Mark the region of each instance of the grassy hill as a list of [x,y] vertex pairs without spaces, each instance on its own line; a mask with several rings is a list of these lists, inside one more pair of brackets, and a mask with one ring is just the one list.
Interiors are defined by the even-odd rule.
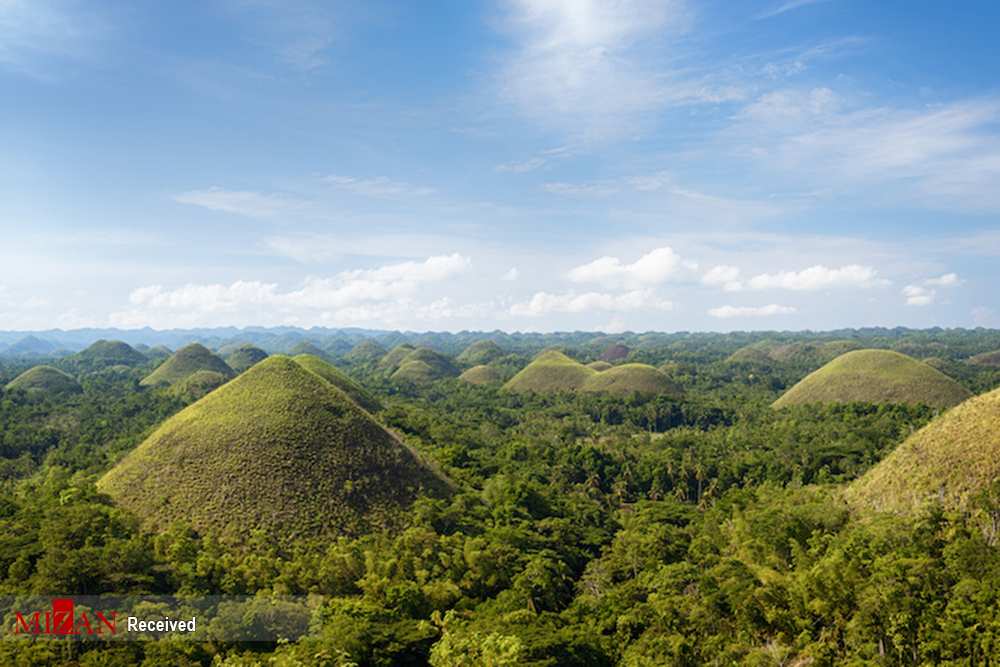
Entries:
[[609,345],[605,348],[600,356],[600,360],[607,362],[614,362],[623,360],[627,358],[631,352],[631,348],[619,343]]
[[229,378],[234,376],[233,370],[220,358],[203,346],[197,343],[193,343],[180,349],[139,383],[145,386],[172,385],[185,379],[197,371],[204,370],[217,372]]
[[885,350],[858,350],[844,354],[809,375],[789,390],[773,404],[775,408],[816,403],[845,403],[854,402],[877,403],[923,404],[935,407],[951,407],[971,396],[969,391],[941,372],[922,362],[893,351]]
[[420,494],[443,495],[449,485],[413,452],[338,389],[288,357],[271,357],[167,420],[153,434],[98,481],[98,488],[138,515],[149,526],[159,530],[181,519],[200,531],[238,542],[257,529],[281,543],[308,536],[329,537],[397,527],[405,521],[405,511]]
[[288,351],[288,356],[309,355],[316,356],[323,360],[330,361],[331,357],[328,353],[309,341],[301,341],[292,346]]
[[263,350],[255,346],[248,344],[242,344],[229,351],[225,358],[225,363],[238,374],[244,372],[257,363],[267,358],[268,354]]
[[416,349],[413,345],[404,343],[396,346],[382,357],[378,363],[378,368],[389,371],[394,371],[399,368],[405,358]]
[[124,342],[115,340],[102,340],[97,341],[82,351],[70,357],[68,361],[78,365],[93,369],[118,365],[135,366],[147,363],[148,359],[145,355]]
[[459,376],[459,380],[476,385],[486,385],[501,384],[503,377],[501,373],[497,368],[492,366],[481,364],[468,369]]
[[637,393],[644,395],[654,395],[665,394],[677,396],[681,393],[680,389],[663,373],[650,365],[638,363],[630,363],[612,367],[588,377],[582,385],[581,390],[587,392],[597,392],[625,396]]
[[61,370],[48,365],[40,365],[32,368],[19,375],[6,385],[6,391],[21,390],[31,393],[59,394],[78,393],[82,391],[81,387],[73,377]]
[[557,350],[546,350],[541,353],[530,363],[504,385],[504,389],[513,392],[528,392],[543,393],[563,391],[575,391],[581,389],[588,378],[597,374],[596,370],[587,367]]
[[198,370],[170,387],[170,392],[185,401],[193,401],[201,398],[229,381],[230,377],[219,372],[208,370]]
[[592,369],[598,372],[602,372],[609,369],[614,366],[610,363],[603,360],[599,360],[586,364],[587,367]]
[[298,355],[292,359],[301,366],[318,375],[338,389],[342,391],[364,409],[370,412],[374,412],[380,410],[382,406],[369,392],[351,378],[329,363],[315,355]]
[[461,364],[468,366],[475,366],[487,364],[505,355],[504,351],[498,344],[491,340],[478,340],[467,347],[457,356],[456,361]]
[[968,363],[976,365],[1000,368],[1000,350],[991,352],[976,355],[968,359]]
[[361,342],[354,346],[345,356],[347,360],[353,363],[362,363],[375,361],[385,356],[386,352],[385,348],[374,340],[369,339]]
[[727,360],[731,363],[750,363],[767,364],[772,362],[814,365],[822,365],[848,352],[859,348],[861,344],[850,340],[838,340],[822,342],[800,342],[784,343],[772,340],[763,340],[741,348],[732,354]]
[[946,508],[963,510],[977,493],[1000,479],[1000,388],[989,393],[971,398],[940,416],[911,436],[885,459],[847,489],[846,495],[850,503],[859,509],[903,513],[912,512],[928,499],[940,500]]

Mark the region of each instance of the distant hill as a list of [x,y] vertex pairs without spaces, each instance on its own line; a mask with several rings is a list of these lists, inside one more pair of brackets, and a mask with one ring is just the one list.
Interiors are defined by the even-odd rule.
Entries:
[[371,339],[367,339],[354,346],[345,356],[347,360],[353,363],[359,363],[372,362],[380,359],[385,356],[386,350],[383,346]]
[[638,363],[630,363],[612,367],[596,373],[585,379],[580,391],[591,392],[608,393],[621,396],[627,396],[637,393],[641,395],[659,395],[663,394],[677,396],[681,395],[681,390],[663,373],[650,365]]
[[333,359],[325,351],[309,341],[300,341],[288,350],[288,355],[293,357],[299,355],[309,355],[316,356],[327,361]]
[[799,382],[774,403],[775,408],[804,404],[861,402],[872,403],[924,404],[934,407],[951,407],[971,396],[969,391],[941,372],[922,362],[890,350],[858,350],[843,354]]
[[492,366],[481,364],[468,369],[459,376],[459,380],[476,385],[499,385],[502,381],[503,377],[499,370]]
[[399,368],[405,358],[416,349],[413,345],[403,343],[396,346],[381,358],[378,363],[378,367],[384,370],[390,371],[394,371]]
[[976,355],[968,359],[968,363],[975,365],[1000,368],[1000,350],[991,352]]
[[860,348],[860,343],[848,340],[839,340],[820,342],[795,342],[785,343],[772,340],[765,340],[740,348],[727,359],[730,363],[761,363],[766,364],[770,362],[789,363],[797,363],[807,365],[822,365],[847,352]]
[[181,519],[201,532],[239,543],[257,529],[281,544],[307,537],[327,538],[399,527],[405,523],[407,509],[420,494],[445,495],[450,484],[336,387],[289,358],[277,355],[260,363],[164,422],[154,433],[99,480],[97,488],[140,517],[152,529],[162,529]]
[[609,369],[613,367],[612,363],[602,360],[598,360],[593,362],[586,364],[587,367],[599,372],[602,372]]
[[198,371],[204,370],[217,372],[229,378],[233,377],[235,373],[224,361],[202,345],[197,343],[192,343],[182,348],[158,367],[139,383],[145,386],[172,385],[183,380]]
[[442,378],[454,376],[459,374],[459,370],[449,358],[429,348],[418,348],[413,350],[404,357],[398,367],[390,377],[393,381],[420,384],[425,384]]
[[474,366],[487,364],[505,355],[503,349],[493,341],[487,339],[477,341],[468,346],[460,353],[456,359],[458,363],[468,366]]
[[238,374],[245,371],[257,363],[267,358],[268,354],[263,350],[250,344],[241,344],[230,350],[224,358],[226,364]]
[[958,510],[966,509],[974,496],[1000,479],[1000,388],[989,393],[971,398],[940,416],[909,438],[880,463],[847,489],[847,500],[858,509],[910,514],[928,500],[939,500],[947,509]]
[[48,365],[39,365],[26,371],[7,384],[5,389],[9,391],[20,390],[33,394],[47,394],[56,395],[61,394],[80,393],[82,389],[78,382],[71,376],[63,371]]
[[91,370],[120,365],[134,367],[147,363],[149,358],[123,341],[102,339],[95,342],[85,349],[69,357],[67,361],[84,368]]
[[60,349],[60,346],[52,342],[33,335],[28,335],[6,347],[3,351],[4,356],[15,357],[26,357],[49,356],[55,355]]
[[292,359],[306,369],[318,375],[343,392],[365,410],[375,412],[381,409],[381,404],[366,390],[354,380],[328,362],[315,355],[298,355]]
[[631,352],[630,348],[620,343],[615,343],[606,347],[600,356],[600,360],[611,363],[623,360],[627,358]]
[[505,390],[515,392],[526,392],[545,393],[563,391],[575,391],[581,389],[588,378],[597,374],[596,370],[587,367],[557,350],[545,350],[504,385]]
[[164,345],[156,345],[143,352],[144,356],[153,361],[160,360],[164,360],[172,356],[173,352],[171,349]]

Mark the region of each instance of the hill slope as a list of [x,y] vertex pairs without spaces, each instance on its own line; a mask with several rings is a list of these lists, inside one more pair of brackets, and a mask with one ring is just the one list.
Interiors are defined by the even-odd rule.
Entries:
[[408,382],[418,384],[423,384],[446,377],[458,375],[459,370],[449,358],[429,348],[417,348],[408,353],[401,361],[398,367],[390,376],[392,380],[399,382]]
[[371,362],[382,358],[386,353],[385,348],[374,340],[369,339],[361,342],[354,346],[345,356],[348,361],[355,363]]
[[935,498],[951,509],[963,509],[975,494],[1000,478],[1000,388],[989,393],[974,397],[945,413],[911,436],[885,459],[847,489],[847,499],[858,509],[907,513],[918,508],[926,499]]
[[456,362],[469,366],[474,366],[487,364],[503,356],[504,352],[496,342],[487,339],[477,341],[468,346],[465,350],[456,357]]
[[607,393],[622,396],[626,396],[636,393],[644,395],[657,395],[661,394],[680,395],[681,391],[665,374],[650,365],[638,363],[630,363],[612,367],[587,378],[581,387],[581,391]]
[[123,341],[101,339],[97,341],[82,351],[70,357],[69,361],[91,368],[97,368],[120,365],[135,366],[143,364],[148,361],[146,356]]
[[502,376],[499,370],[492,366],[486,365],[479,365],[471,367],[465,371],[459,376],[459,380],[476,385],[483,385],[500,384],[502,380]]
[[329,363],[314,355],[298,355],[292,359],[306,369],[318,375],[338,389],[342,391],[364,409],[370,412],[374,412],[380,410],[382,406],[369,392],[351,378]]
[[244,372],[257,363],[267,358],[268,354],[263,350],[255,346],[248,344],[242,344],[231,350],[225,357],[225,363],[238,374]]
[[405,358],[416,349],[412,345],[404,343],[396,346],[382,357],[377,364],[379,368],[390,371],[394,371],[399,368]]
[[197,343],[193,343],[182,348],[164,362],[139,383],[145,386],[172,385],[185,379],[197,371],[204,370],[217,372],[229,378],[234,376],[233,370],[220,358],[203,346]]
[[240,542],[256,529],[281,542],[303,537],[361,533],[401,525],[405,510],[420,493],[446,494],[448,484],[404,445],[331,384],[287,357],[271,357],[169,419],[98,482],[98,488],[138,515],[149,526],[159,529],[181,519],[200,531]]
[[950,378],[927,364],[893,351],[885,350],[858,350],[843,354],[799,382],[774,403],[774,408],[815,403],[842,403],[855,402],[880,403],[925,404],[934,407],[951,407],[971,396],[970,392]]
[[564,391],[573,391],[581,389],[588,378],[597,374],[595,370],[585,366],[556,350],[546,350],[541,353],[530,363],[504,385],[505,390],[516,392],[529,392],[542,393]]
[[32,393],[60,394],[81,392],[82,388],[72,376],[52,366],[40,365],[32,368],[19,375],[6,385],[6,390],[21,390]]
[[198,370],[170,387],[170,392],[185,401],[193,401],[199,399],[229,381],[230,377],[216,371],[204,370]]
[[968,359],[968,363],[975,365],[977,365],[1000,368],[1000,350],[976,355]]

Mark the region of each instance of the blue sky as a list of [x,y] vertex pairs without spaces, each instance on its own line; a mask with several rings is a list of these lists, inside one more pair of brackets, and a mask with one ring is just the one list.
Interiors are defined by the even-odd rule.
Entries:
[[995,37],[1000,8],[996,3],[866,2],[846,0],[763,0],[742,3],[671,0],[506,0],[498,2],[358,3],[233,0],[161,3],[0,0],[0,329],[281,324],[448,330],[649,330],[816,329],[878,325],[1000,326],[1000,56]]

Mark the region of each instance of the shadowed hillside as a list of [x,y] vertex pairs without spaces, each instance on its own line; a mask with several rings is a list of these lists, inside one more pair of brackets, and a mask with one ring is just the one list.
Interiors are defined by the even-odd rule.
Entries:
[[1000,368],[1000,350],[976,355],[968,359],[968,363],[975,365]]
[[197,529],[240,542],[257,529],[278,540],[360,533],[401,525],[404,511],[421,493],[446,494],[447,483],[342,392],[288,357],[271,357],[172,417],[101,479],[97,486],[154,528],[161,529],[180,519]]
[[373,362],[382,358],[386,353],[386,349],[374,340],[369,339],[361,342],[354,346],[344,357],[352,363],[360,363]]
[[425,384],[446,377],[458,375],[459,370],[449,358],[429,348],[417,348],[404,357],[398,367],[390,377],[393,381],[417,384]]
[[342,391],[364,409],[370,412],[374,412],[380,410],[382,406],[371,394],[355,381],[328,362],[314,355],[298,355],[292,359],[301,366],[318,375],[338,389]]
[[145,386],[172,385],[183,380],[198,371],[205,370],[219,373],[229,378],[234,376],[233,370],[220,358],[203,346],[197,343],[193,343],[182,348],[140,382]]
[[248,344],[243,344],[232,349],[226,354],[225,359],[226,364],[238,374],[243,372],[268,357],[267,353],[263,350],[255,346]]
[[459,363],[468,366],[474,366],[488,364],[504,355],[503,350],[493,340],[479,340],[468,346],[455,360]]
[[846,353],[809,375],[793,387],[774,403],[774,408],[817,403],[847,403],[856,402],[875,403],[924,404],[934,407],[951,407],[971,396],[966,389],[941,372],[922,362],[890,350],[859,350]]

